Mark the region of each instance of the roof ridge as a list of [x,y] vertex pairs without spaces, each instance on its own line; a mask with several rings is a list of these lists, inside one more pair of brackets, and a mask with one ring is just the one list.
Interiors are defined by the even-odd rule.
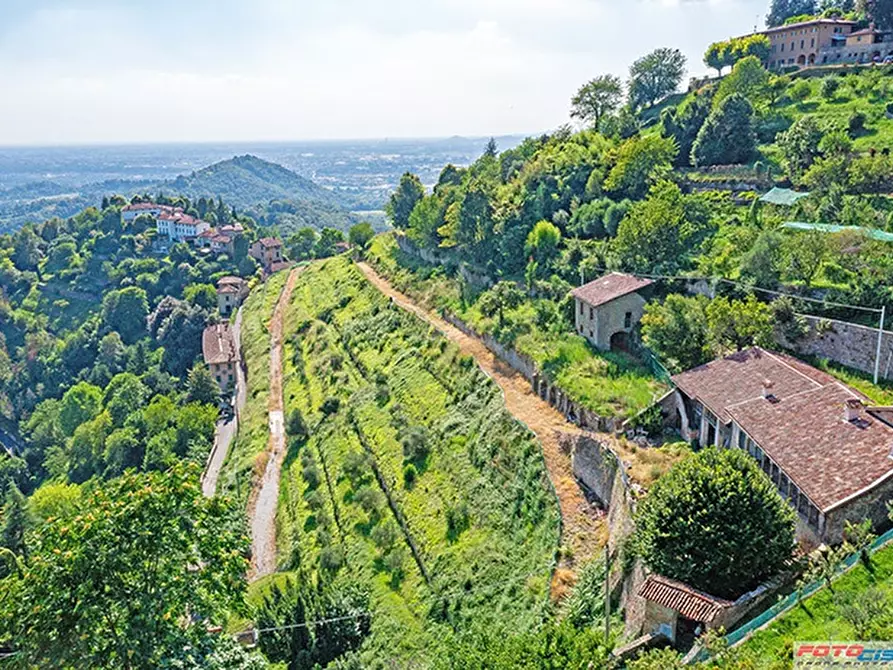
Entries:
[[754,348],[759,350],[765,354],[788,368],[792,371],[806,379],[810,382],[816,385],[817,388],[822,388],[828,384],[823,385],[799,370],[775,354],[761,347],[758,346]]

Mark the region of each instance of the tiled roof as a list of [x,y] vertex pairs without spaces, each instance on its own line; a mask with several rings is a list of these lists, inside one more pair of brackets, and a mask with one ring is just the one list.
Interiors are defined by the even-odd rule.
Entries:
[[648,576],[639,590],[639,595],[645,599],[677,612],[687,619],[708,624],[720,613],[725,609],[733,605],[733,603],[696,590],[684,583],[654,574]]
[[784,32],[790,30],[794,30],[809,26],[820,24],[847,26],[857,25],[855,21],[830,18],[820,18],[801,22],[781,25],[763,30],[764,33]]
[[863,409],[858,420],[846,421],[845,405],[848,400],[866,400],[861,396],[837,381],[820,388],[771,401],[760,398],[728,408],[730,415],[811,500],[821,511],[826,511],[893,474],[893,428]]
[[229,325],[225,323],[221,323],[207,327],[204,331],[202,341],[203,357],[206,364],[218,364],[232,362],[237,360],[236,352],[232,334]]
[[268,238],[263,238],[258,241],[260,245],[266,248],[280,247],[282,244],[281,240],[271,237],[266,237]]
[[245,281],[245,280],[239,277],[233,276],[225,276],[218,279],[217,284],[218,286],[229,285],[241,286]]
[[673,383],[689,397],[698,400],[725,423],[731,421],[727,409],[731,406],[762,397],[764,381],[772,382],[772,395],[782,399],[795,394],[817,389],[835,381],[833,377],[792,357],[755,347],[706,364],[672,377]]
[[596,307],[610,302],[628,294],[638,291],[652,284],[651,280],[638,278],[632,275],[614,272],[606,275],[581,287],[574,289],[571,293],[574,297],[591,306]]

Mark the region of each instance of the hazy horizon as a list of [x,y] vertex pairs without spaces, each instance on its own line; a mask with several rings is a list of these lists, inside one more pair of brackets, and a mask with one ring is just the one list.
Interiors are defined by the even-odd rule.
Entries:
[[326,3],[296,0],[6,0],[0,8],[0,84],[9,103],[0,108],[0,146],[57,146],[300,141],[524,135],[551,130],[568,121],[569,99],[581,84],[600,73],[613,73],[625,78],[631,61],[658,47],[678,47],[688,56],[690,75],[707,71],[700,59],[708,42],[750,32],[766,12],[768,0],[488,0],[336,0]]

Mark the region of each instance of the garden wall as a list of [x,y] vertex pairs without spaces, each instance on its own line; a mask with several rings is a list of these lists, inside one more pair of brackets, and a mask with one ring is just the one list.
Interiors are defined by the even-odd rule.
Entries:
[[[870,374],[874,373],[878,338],[878,329],[845,322],[806,315],[802,315],[810,327],[807,335],[793,343],[781,336],[777,339],[781,345],[800,354],[829,359],[842,365]],[[893,379],[893,332],[885,330],[883,334],[880,363],[880,378]]]

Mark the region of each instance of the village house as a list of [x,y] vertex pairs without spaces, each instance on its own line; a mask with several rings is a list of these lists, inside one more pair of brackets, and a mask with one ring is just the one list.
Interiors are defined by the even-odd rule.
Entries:
[[276,238],[268,237],[256,241],[249,249],[249,255],[258,261],[267,273],[273,271],[274,266],[283,262],[282,245],[282,241]]
[[185,213],[181,211],[162,211],[156,221],[156,229],[159,235],[167,236],[173,242],[186,242],[194,240],[202,233],[210,228],[210,224]]
[[227,276],[218,280],[216,290],[219,310],[221,315],[228,316],[240,306],[247,295],[249,291],[247,282],[239,277]]
[[211,227],[205,230],[196,237],[193,241],[196,248],[201,249],[209,249],[212,253],[219,254],[227,254],[232,255],[235,249],[234,244],[236,239],[243,235],[244,229],[240,223],[226,225],[219,227]]
[[238,358],[232,332],[228,323],[222,323],[209,326],[203,331],[202,346],[204,362],[209,368],[212,375],[220,387],[222,392],[228,393],[234,389],[237,372]]
[[155,219],[164,211],[174,212],[175,208],[169,206],[152,203],[135,203],[124,206],[121,211],[122,220],[128,223],[134,221],[138,216],[145,215],[149,216]]
[[792,357],[754,347],[674,376],[676,408],[683,437],[702,444],[741,449],[752,456],[798,514],[797,537],[806,544],[840,544],[845,522],[870,519],[876,527],[887,520],[887,503],[893,496],[893,408],[872,407],[866,397],[823,372]]
[[649,280],[639,278],[631,275],[613,272],[570,292],[575,300],[575,324],[577,332],[591,342],[597,349],[605,351],[614,349],[629,350],[631,342],[630,335],[642,317],[647,300],[639,294],[653,283]]

